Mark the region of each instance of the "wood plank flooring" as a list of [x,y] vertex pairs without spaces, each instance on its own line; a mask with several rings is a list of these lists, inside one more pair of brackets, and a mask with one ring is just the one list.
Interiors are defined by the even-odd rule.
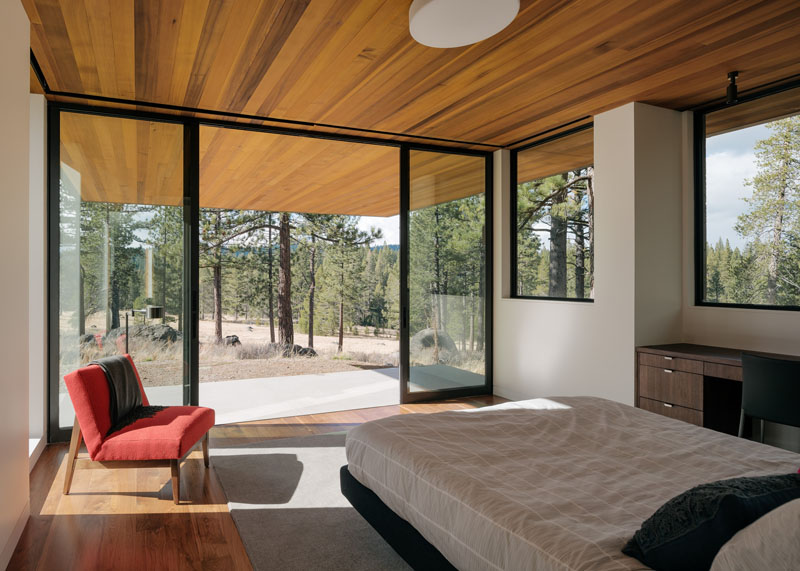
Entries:
[[[173,505],[169,469],[77,470],[70,495],[62,495],[67,444],[55,444],[47,447],[31,474],[31,516],[9,565],[9,570],[84,570],[88,569],[141,570],[181,569],[226,570],[251,569],[247,555],[227,507],[227,501],[214,470],[213,449],[210,470],[203,469],[202,454],[198,449],[184,463],[181,473],[181,505]],[[219,426],[211,431],[211,447],[227,447],[270,439],[313,435],[345,430],[367,421],[397,414],[424,413],[473,408],[501,402],[501,397],[485,396],[430,403],[381,407]]]

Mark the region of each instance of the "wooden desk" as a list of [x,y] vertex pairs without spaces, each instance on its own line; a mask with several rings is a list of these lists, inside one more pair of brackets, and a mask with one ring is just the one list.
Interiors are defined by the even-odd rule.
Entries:
[[[742,350],[683,343],[636,347],[636,361],[635,402],[637,407],[697,425],[732,434],[737,434],[741,406]],[[800,359],[800,357],[758,352],[751,352],[760,355],[788,359]]]

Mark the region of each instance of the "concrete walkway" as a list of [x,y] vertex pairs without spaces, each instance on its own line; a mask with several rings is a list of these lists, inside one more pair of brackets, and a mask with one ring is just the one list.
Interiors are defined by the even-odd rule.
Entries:
[[[399,404],[399,368],[389,368],[331,373],[200,383],[199,404],[216,409],[216,424],[224,424],[346,410]],[[150,404],[171,405],[182,405],[182,386],[169,386],[165,387],[145,387]],[[72,426],[74,416],[68,395],[61,394],[61,426]]]

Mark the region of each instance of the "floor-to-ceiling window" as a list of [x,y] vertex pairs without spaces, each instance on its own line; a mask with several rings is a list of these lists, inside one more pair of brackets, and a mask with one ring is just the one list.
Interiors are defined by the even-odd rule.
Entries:
[[207,126],[200,127],[199,318],[199,363],[200,403],[217,408],[218,420],[230,422],[399,403],[399,345],[399,174],[398,151],[396,147]]
[[[450,388],[465,394],[490,391],[491,317],[490,203],[486,196],[491,164],[487,153],[426,147],[412,149],[394,141],[318,134],[62,104],[51,104],[49,153],[50,239],[50,439],[66,437],[74,416],[62,376],[100,357],[130,352],[152,403],[201,404],[218,408],[221,423],[438,397]],[[374,390],[379,384],[388,401],[374,403]],[[375,378],[370,386],[358,383],[368,374]],[[302,408],[313,401],[319,410]]]
[[487,239],[486,162],[484,157],[444,153],[412,149],[409,156],[408,269],[408,310],[409,362],[408,391],[414,393],[485,386],[487,381],[487,334],[490,327],[487,318]]
[[[184,329],[183,280],[183,127],[177,124],[64,112],[60,114],[60,137],[58,195],[58,303],[57,307],[58,353],[58,425],[63,428],[71,427],[74,416],[62,377],[67,373],[100,357],[129,352],[134,358],[147,393],[156,403],[183,404],[183,333]],[[159,318],[148,319],[147,306],[161,308]]]

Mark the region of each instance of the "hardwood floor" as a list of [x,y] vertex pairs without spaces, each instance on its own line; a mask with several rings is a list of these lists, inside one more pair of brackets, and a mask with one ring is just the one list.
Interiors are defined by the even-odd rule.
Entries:
[[31,475],[31,516],[7,569],[73,570],[102,569],[126,570],[197,569],[223,570],[251,569],[246,552],[227,508],[227,502],[214,470],[213,448],[234,446],[269,439],[312,435],[345,430],[367,421],[397,414],[422,413],[473,408],[501,402],[503,398],[486,396],[431,403],[381,407],[219,426],[211,431],[211,467],[205,471],[200,449],[191,454],[181,469],[181,504],[173,505],[169,469],[76,470],[70,496],[62,495],[67,443],[47,446]]

